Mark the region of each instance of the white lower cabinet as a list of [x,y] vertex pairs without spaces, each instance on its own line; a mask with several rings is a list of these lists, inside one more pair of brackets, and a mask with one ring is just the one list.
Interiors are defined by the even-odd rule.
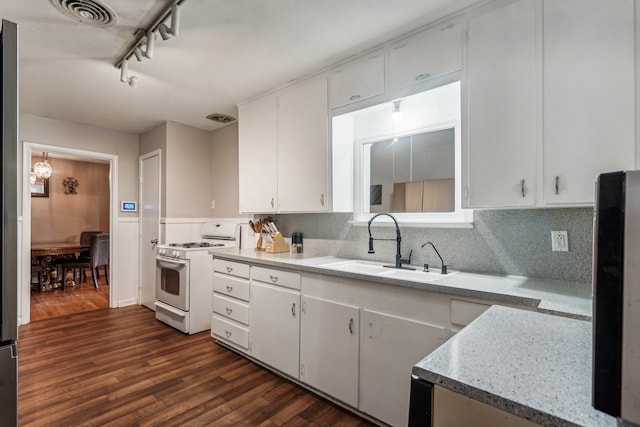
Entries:
[[211,335],[220,341],[242,352],[246,352],[248,348],[249,324],[249,277],[250,265],[218,259],[214,259],[213,287],[212,300],[213,313],[211,319]]
[[250,292],[250,322],[251,326],[250,343],[250,354],[254,358],[293,378],[298,378],[299,364],[300,330],[300,320],[299,316],[300,304],[300,295],[299,291],[252,280]]
[[360,312],[358,307],[308,296],[302,296],[301,332],[300,351],[300,380],[309,385],[337,399],[354,407],[358,406],[358,380]]
[[360,368],[360,410],[394,426],[406,426],[408,422],[411,372],[414,365],[444,342],[447,336],[446,328],[440,326],[365,309],[361,316],[362,326]]

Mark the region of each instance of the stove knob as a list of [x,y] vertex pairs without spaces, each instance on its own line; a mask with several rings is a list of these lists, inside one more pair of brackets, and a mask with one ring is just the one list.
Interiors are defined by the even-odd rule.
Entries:
[[176,258],[180,257],[179,256],[179,251],[173,251],[173,256]]
[[158,251],[159,255],[165,255],[166,253],[166,249],[159,249]]

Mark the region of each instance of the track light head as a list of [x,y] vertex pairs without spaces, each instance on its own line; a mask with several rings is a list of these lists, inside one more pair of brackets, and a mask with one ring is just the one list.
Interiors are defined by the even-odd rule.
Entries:
[[154,32],[153,32],[149,30],[146,34],[146,48],[144,54],[144,56],[150,59],[152,59],[154,50],[155,36]]
[[158,30],[163,40],[167,40],[171,38],[173,35],[170,31],[166,24],[162,23],[158,25]]
[[129,77],[128,74],[128,59],[124,59],[120,65],[121,75],[120,80],[124,83],[128,83],[130,87],[137,87],[137,85],[138,77],[134,76]]
[[138,77],[136,76],[131,76],[128,81],[129,86],[133,88],[136,88],[138,84]]
[[143,61],[144,57],[144,55],[140,46],[136,46],[133,51],[136,58],[138,62],[139,62]]

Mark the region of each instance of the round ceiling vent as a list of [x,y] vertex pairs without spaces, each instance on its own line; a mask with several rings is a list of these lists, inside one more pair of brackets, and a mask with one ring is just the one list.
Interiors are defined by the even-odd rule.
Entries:
[[59,11],[75,20],[85,23],[97,26],[107,26],[115,23],[117,19],[116,14],[108,7],[96,0],[51,0],[51,2]]

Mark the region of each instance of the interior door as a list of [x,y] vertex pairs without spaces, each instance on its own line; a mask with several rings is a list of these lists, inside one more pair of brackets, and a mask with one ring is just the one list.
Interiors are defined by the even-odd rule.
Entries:
[[142,305],[155,311],[155,296],[156,266],[155,262],[156,248],[159,237],[160,205],[160,152],[156,151],[140,157],[140,256],[140,286],[139,299]]

